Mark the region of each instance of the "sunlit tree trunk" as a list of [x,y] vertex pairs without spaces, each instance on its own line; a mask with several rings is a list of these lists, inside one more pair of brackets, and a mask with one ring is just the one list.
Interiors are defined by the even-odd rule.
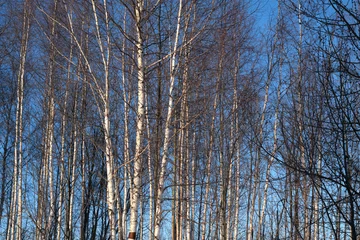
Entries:
[[[238,106],[237,81],[239,69],[240,53],[238,53],[235,60],[233,75],[233,94],[231,114],[230,141],[231,156],[229,168],[228,173],[228,190],[227,205],[228,213],[227,217],[226,236],[230,239],[237,239],[236,234],[237,236],[238,214],[239,207],[238,200],[238,193],[239,189],[238,185],[239,177],[236,171],[234,174],[233,171],[234,165],[237,172],[237,165],[239,158],[238,154],[239,152],[239,145],[238,116],[237,112],[238,110]],[[233,175],[235,175],[235,184],[232,183],[233,179]],[[234,225],[231,224],[232,218],[234,221]],[[231,211],[234,209],[235,213]],[[233,203],[234,199],[236,201]]]
[[148,141],[148,147],[147,145],[148,150],[148,154],[147,159],[148,157],[148,167],[149,187],[149,218],[148,222],[149,236],[149,240],[153,239],[153,211],[154,205],[153,207],[154,189],[154,180],[152,168],[152,163],[153,163],[151,155],[152,144],[150,130],[149,112],[148,100],[146,103],[146,110],[147,114],[146,121],[146,125]]
[[[197,180],[196,175],[196,165],[197,167],[196,160],[196,136],[196,132],[194,132],[192,138],[192,147],[191,152],[192,150],[192,155],[191,174],[192,177],[191,182],[192,189],[191,190],[191,218],[190,216],[191,223],[190,237],[187,239],[195,239],[195,232],[194,234],[195,227],[195,223],[194,225],[195,219],[195,206],[196,208],[195,199],[196,199],[195,195],[196,189],[196,185],[195,185]],[[200,223],[198,225],[200,228]],[[201,232],[197,233],[200,234],[200,233]]]
[[171,123],[171,118],[173,113],[174,103],[174,90],[176,69],[177,65],[176,63],[178,47],[179,38],[181,21],[182,7],[182,0],[179,0],[179,7],[178,11],[175,38],[173,45],[173,51],[170,58],[170,79],[168,107],[167,111],[167,115],[165,123],[165,133],[164,138],[163,153],[161,161],[159,179],[157,191],[156,207],[155,218],[155,226],[154,235],[155,239],[160,239],[160,228],[162,216],[162,196],[164,188],[164,184],[166,171],[166,166],[168,159],[170,139]]
[[[185,215],[185,233],[186,239],[191,240],[191,218],[190,213],[191,209],[191,187],[195,187],[190,185],[190,180],[191,176],[190,172],[191,166],[190,150],[189,141],[189,134],[188,121],[189,115],[188,110],[189,112],[188,99],[188,92],[189,62],[189,58],[190,46],[186,46],[184,51],[185,59],[183,78],[182,88],[181,111],[181,127],[180,125],[182,140],[181,145],[182,145],[181,149],[182,157],[185,163],[184,172],[184,178],[186,187],[185,188],[185,194],[184,194],[186,201],[183,206],[185,210],[183,212]],[[187,19],[186,26],[188,23]]]
[[[65,183],[64,178],[65,180],[65,137],[67,118],[67,107],[69,92],[69,88],[71,73],[71,64],[69,60],[67,68],[67,79],[65,89],[65,94],[63,104],[63,109],[61,119],[61,144],[59,170],[60,176],[59,183],[59,187],[58,208],[56,226],[56,239],[59,240],[61,239],[62,222],[63,204],[64,197],[65,191],[64,187]],[[72,59],[73,49],[71,44],[69,56],[69,59]]]
[[[207,181],[205,185],[205,193],[203,205],[203,209],[201,221],[201,240],[205,240],[206,235],[207,215],[207,211],[210,200],[209,199],[211,175],[212,158],[213,152],[214,136],[214,132],[216,115],[216,111],[218,103],[218,96],[216,93],[214,100],[212,108],[213,112],[209,134],[210,136],[208,149],[206,167],[206,177]],[[217,90],[218,88],[218,82],[217,84]]]
[[257,141],[255,163],[255,168],[254,177],[251,195],[250,212],[249,223],[247,231],[247,240],[252,240],[254,236],[254,225],[255,207],[256,199],[258,196],[260,202],[259,190],[260,186],[260,177],[261,179],[260,172],[261,156],[262,152],[261,150],[263,146],[263,133],[265,126],[265,122],[266,112],[269,98],[269,94],[268,90],[269,86],[268,84],[266,87],[265,93],[264,100],[261,113],[259,125],[258,124],[259,129],[257,130],[256,131],[257,137]]
[[73,114],[72,119],[73,117],[72,130],[72,152],[68,167],[68,195],[69,193],[68,200],[68,204],[66,207],[66,218],[65,239],[69,240],[73,239],[73,214],[74,202],[74,198],[76,183],[76,169],[77,155],[78,149],[77,145],[78,139],[78,128],[76,120],[77,110],[77,100],[78,96],[77,89],[77,85],[74,90],[76,91],[73,102]]
[[[280,89],[281,91],[281,76],[280,74],[277,90],[277,100],[274,117],[273,136],[273,147],[270,158],[268,161],[266,171],[265,180],[265,184],[263,192],[263,198],[259,220],[258,226],[257,239],[261,239],[265,237],[263,236],[261,237],[265,212],[267,204],[268,189],[270,181],[271,169],[271,167],[275,159],[275,157],[277,150],[277,131],[278,121],[279,107],[281,95]],[[273,63],[271,61],[270,63],[269,78],[271,78],[272,72]],[[269,87],[271,83],[270,79],[266,87],[266,95],[268,95]]]
[[48,72],[46,81],[46,85],[44,97],[45,101],[44,105],[45,113],[45,123],[46,125],[44,133],[44,143],[42,161],[42,166],[40,166],[39,186],[38,201],[39,199],[37,222],[37,237],[47,238],[52,234],[51,232],[55,215],[55,195],[54,191],[53,152],[55,111],[54,90],[55,57],[56,53],[54,39],[55,41],[56,18],[55,17],[57,13],[57,0],[54,3],[54,11],[51,18],[50,39],[49,61]]
[[[238,145],[238,148],[235,154],[236,154],[236,172],[235,177],[236,175],[236,179],[235,190],[236,188],[235,197],[235,209],[234,216],[235,220],[234,223],[233,236],[233,240],[238,239],[239,217],[240,213],[240,190],[240,157],[241,159],[240,152],[240,142]],[[238,130],[238,126],[236,126],[237,133],[239,132]]]
[[125,90],[127,84],[125,74],[125,66],[124,59],[125,59],[123,56],[122,71],[123,69],[122,81],[124,92],[123,91],[124,105],[124,163],[125,161],[124,170],[124,195],[123,199],[122,222],[122,226],[123,236],[118,236],[123,238],[120,239],[126,239],[127,219],[127,204],[128,188],[132,189],[132,185],[128,186],[129,179],[129,172],[130,156],[129,133],[129,105],[131,101],[131,90],[127,95]]
[[[303,95],[302,91],[303,85],[303,61],[302,44],[303,39],[302,16],[302,12],[301,14],[302,9],[301,0],[299,0],[298,5],[298,10],[299,32],[299,36],[298,59],[299,57],[298,66],[298,87],[297,91],[298,103],[297,109],[298,123],[298,127],[300,155],[301,169],[306,170],[305,154],[304,131],[304,125],[303,114],[304,116]],[[309,191],[307,177],[305,174],[302,177],[301,188],[301,192],[303,200],[304,211],[303,216],[304,214],[304,223],[303,227],[304,231],[304,239],[309,239],[309,222],[308,199]]]
[[[224,145],[225,145],[224,140],[224,133],[225,135],[224,126],[224,109],[225,107],[223,103],[223,96],[224,88],[223,83],[219,83],[221,84],[219,95],[219,102],[220,114],[219,119],[220,123],[219,150],[220,173],[220,197],[218,207],[219,205],[219,209],[218,209],[220,221],[219,221],[215,221],[220,224],[220,238],[222,239],[226,239],[226,206],[227,200],[226,202],[227,188],[228,188],[227,183],[227,173],[226,169],[227,167],[225,162],[224,153],[225,150]],[[222,68],[220,68],[220,75],[222,72]]]
[[97,8],[96,4],[94,0],[92,0],[92,8],[95,20],[96,34],[97,41],[101,54],[102,63],[104,68],[104,79],[105,87],[102,98],[103,110],[103,119],[102,121],[104,130],[106,169],[107,183],[106,187],[107,191],[107,207],[109,219],[110,237],[111,240],[116,240],[116,219],[115,196],[115,192],[114,187],[115,182],[114,177],[114,161],[111,136],[110,115],[110,81],[109,70],[111,50],[110,36],[109,21],[107,6],[107,1],[105,0],[103,2],[104,13],[105,29],[105,41],[100,32],[100,26],[98,20]]
[[128,240],[136,239],[136,231],[137,225],[138,211],[139,199],[141,190],[142,168],[142,141],[144,132],[145,120],[145,80],[144,57],[144,51],[142,31],[141,23],[144,6],[144,0],[140,0],[135,3],[134,9],[135,11],[136,37],[136,56],[137,66],[138,96],[136,129],[135,152],[134,164],[133,177],[133,186],[131,190],[131,207],[130,222]]
[[23,174],[22,170],[23,166],[23,121],[23,110],[24,88],[24,82],[25,66],[28,46],[30,26],[30,11],[31,7],[28,0],[25,0],[23,4],[23,18],[21,34],[22,34],[21,38],[20,59],[19,67],[17,75],[17,101],[16,108],[15,131],[14,154],[14,162],[13,177],[11,195],[11,201],[8,225],[7,228],[7,234],[6,239],[22,239],[22,231],[23,197]]

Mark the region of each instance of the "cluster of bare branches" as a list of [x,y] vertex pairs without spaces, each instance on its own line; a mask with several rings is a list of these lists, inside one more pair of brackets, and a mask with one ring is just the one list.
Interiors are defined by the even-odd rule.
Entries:
[[262,4],[247,0],[224,1],[220,0],[129,0],[47,1],[17,0],[0,1],[0,238],[9,239],[178,239],[296,239],[359,239],[360,233],[360,119],[360,74],[359,70],[360,26],[360,4],[357,0],[277,1],[273,20],[257,23]]

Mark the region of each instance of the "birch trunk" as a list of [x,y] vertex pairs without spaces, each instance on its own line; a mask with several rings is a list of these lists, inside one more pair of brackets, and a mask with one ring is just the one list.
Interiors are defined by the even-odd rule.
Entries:
[[235,201],[235,216],[232,216],[231,210],[233,205],[232,194],[233,196],[232,185],[232,179],[233,172],[234,162],[237,163],[239,161],[238,156],[238,128],[237,124],[238,120],[238,116],[237,112],[238,108],[237,100],[238,102],[237,91],[237,81],[239,69],[240,54],[239,53],[235,63],[233,75],[233,94],[232,111],[230,141],[230,147],[232,150],[231,156],[235,157],[234,159],[230,159],[230,163],[228,173],[228,182],[227,184],[228,188],[227,207],[228,211],[226,231],[226,236],[230,239],[236,239],[231,232],[231,218],[233,217],[235,218],[234,231],[237,229],[236,212],[239,209],[236,209],[238,190],[239,189],[237,185],[238,177],[236,173],[235,176],[236,181],[234,190],[235,198],[234,196]]
[[149,236],[149,240],[152,240],[153,236],[153,207],[154,209],[153,204],[154,193],[153,195],[154,188],[153,183],[154,179],[152,169],[151,170],[152,164],[151,150],[152,148],[151,139],[150,126],[149,115],[148,104],[148,100],[146,103],[146,113],[147,111],[146,123],[148,142],[148,147],[147,145],[148,151],[148,165],[149,185],[149,218],[148,222]]
[[[186,187],[185,191],[186,199],[186,205],[185,209],[186,213],[185,223],[186,227],[186,239],[191,240],[191,228],[190,207],[190,203],[191,195],[190,188],[191,190],[190,183],[190,166],[191,162],[190,158],[189,139],[189,130],[187,126],[188,122],[189,115],[188,110],[189,112],[188,101],[188,79],[189,57],[190,47],[185,48],[185,62],[183,78],[181,109],[181,135],[183,136],[182,149],[182,154],[185,155],[185,181]],[[181,157],[184,158],[184,156]]]
[[[235,218],[234,225],[233,240],[238,239],[238,228],[240,209],[240,195],[239,191],[240,187],[240,143],[237,151],[236,154],[237,155],[236,160],[236,182],[235,187],[236,185],[235,200]],[[237,128],[237,133],[238,131],[238,125]]]
[[[211,171],[211,164],[213,152],[214,136],[216,116],[216,112],[220,95],[218,92],[221,88],[221,77],[223,65],[223,56],[220,56],[220,59],[217,80],[216,85],[216,89],[215,98],[213,104],[213,115],[211,120],[210,133],[209,146],[207,159],[206,170],[206,175],[207,179],[204,200],[205,200],[204,204],[202,220],[201,227],[202,227],[201,240],[205,240],[207,219],[207,208],[209,204],[210,181],[211,181],[210,177]],[[221,186],[223,185],[221,182]],[[222,173],[219,174],[222,175]],[[223,50],[222,53],[223,55]],[[210,232],[210,227],[209,230]]]
[[22,239],[22,211],[23,207],[22,200],[22,187],[23,189],[22,178],[23,175],[22,170],[22,162],[23,158],[22,153],[23,115],[24,84],[25,65],[26,61],[28,42],[29,37],[30,21],[30,7],[27,0],[25,0],[23,6],[23,15],[21,44],[20,55],[20,60],[18,73],[17,80],[17,98],[15,126],[14,156],[13,179],[11,197],[11,202],[7,233],[6,238],[7,240],[12,239]]
[[[81,125],[80,129],[81,139],[81,170],[82,174],[81,185],[81,206],[80,229],[80,239],[86,239],[89,220],[89,207],[88,202],[90,198],[90,193],[91,191],[89,186],[91,186],[91,180],[86,178],[91,175],[87,173],[93,170],[88,167],[88,160],[86,156],[86,141],[87,135],[86,131],[87,121],[87,105],[88,79],[85,67],[82,60],[79,65],[78,79],[81,83],[80,75],[83,74],[82,84],[81,107]],[[85,35],[81,35],[81,46],[85,49],[85,53],[88,54],[89,38],[89,34],[84,30],[89,26],[85,26],[88,19],[84,19],[81,24],[81,29],[84,34]],[[73,50],[73,46],[74,42],[73,37],[71,37],[71,51]],[[81,59],[81,54],[79,54],[78,58]],[[70,53],[70,60],[72,59]],[[88,181],[88,187],[87,184],[87,179]],[[70,69],[67,70],[70,72]],[[69,65],[71,64],[69,61]]]
[[261,149],[263,142],[263,134],[265,119],[265,115],[267,107],[268,101],[268,85],[267,87],[263,105],[260,119],[258,137],[259,135],[259,137],[256,149],[255,170],[254,180],[254,184],[252,193],[252,197],[250,205],[250,216],[249,223],[247,231],[247,240],[252,240],[253,238],[254,226],[253,228],[254,222],[255,206],[256,198],[259,193],[258,194],[258,190],[260,183],[260,169],[261,153]]
[[138,78],[138,99],[137,112],[136,135],[136,140],[134,165],[133,186],[131,193],[131,205],[130,224],[129,231],[128,240],[136,239],[136,233],[138,213],[139,196],[140,196],[141,187],[142,157],[141,159],[142,149],[142,141],[144,132],[145,120],[145,80],[144,57],[143,40],[141,24],[144,4],[143,0],[136,1],[135,10],[136,38],[136,50]]
[[[54,10],[51,21],[50,40],[49,65],[47,77],[47,80],[44,98],[45,98],[45,106],[44,104],[45,111],[46,127],[44,133],[44,143],[42,161],[42,166],[40,167],[39,182],[38,208],[37,225],[37,238],[47,238],[50,236],[54,217],[55,215],[55,201],[54,186],[53,182],[54,178],[53,173],[53,152],[54,130],[55,107],[54,94],[54,82],[55,46],[54,40],[55,40],[55,20],[57,5],[57,0],[54,3]],[[47,200],[49,196],[50,200]]]
[[48,237],[51,233],[50,230],[53,223],[53,219],[55,216],[55,199],[54,186],[53,179],[54,181],[53,164],[53,152],[54,130],[55,107],[54,96],[54,79],[55,57],[55,46],[54,42],[56,22],[55,23],[55,18],[57,10],[57,0],[55,0],[54,3],[54,14],[53,12],[54,19],[51,24],[51,34],[50,53],[49,76],[49,84],[48,82],[49,90],[49,116],[48,123],[49,127],[48,132],[48,141],[49,141],[47,146],[48,150],[48,168],[49,173],[48,180],[49,184],[50,202],[49,211],[50,211],[48,219],[47,228],[47,233]]
[[94,0],[92,0],[92,8],[95,21],[96,32],[96,36],[98,44],[101,54],[102,63],[104,68],[104,77],[105,87],[102,98],[103,104],[103,122],[105,146],[106,169],[107,183],[106,187],[107,209],[109,218],[110,236],[111,240],[116,240],[116,210],[115,206],[114,173],[113,152],[112,148],[110,118],[110,82],[109,75],[110,53],[111,55],[110,46],[110,38],[109,19],[107,9],[107,1],[105,0],[103,2],[104,11],[105,19],[104,17],[105,25],[105,35],[106,41],[105,39],[104,43],[100,31],[100,26],[98,21],[98,17],[96,9],[96,4]]
[[[128,176],[130,161],[130,157],[129,134],[129,107],[131,100],[131,91],[126,92],[127,86],[126,88],[127,84],[125,72],[125,54],[126,42],[124,39],[122,46],[122,63],[121,67],[122,73],[122,81],[124,105],[124,181],[124,187],[123,204],[122,215],[121,217],[122,221],[118,226],[121,230],[119,233],[119,240],[126,239],[127,221],[127,207],[128,185]],[[124,14],[123,25],[123,31],[126,32],[126,14]],[[120,220],[120,215],[119,218]]]
[[[130,158],[129,134],[129,108],[128,106],[131,100],[130,101],[131,98],[130,93],[127,97],[125,92],[124,90],[124,143],[124,163],[125,161],[124,170],[124,198],[123,207],[122,224],[123,234],[122,239],[126,239],[126,234],[127,216],[126,218],[127,209],[128,183],[128,177]],[[123,85],[124,89],[126,84],[125,75],[123,75]]]
[[[257,237],[257,239],[262,239],[261,236],[263,225],[264,216],[267,203],[268,190],[270,179],[271,172],[270,174],[271,167],[274,161],[276,152],[277,150],[277,131],[278,121],[279,107],[281,95],[281,70],[280,71],[277,92],[277,103],[275,111],[274,119],[273,136],[273,149],[270,158],[267,165],[265,181],[264,192],[260,215],[259,218]],[[268,94],[268,90],[270,82],[267,86],[267,93],[265,94]],[[272,71],[271,69],[269,72],[270,77],[271,77]]]
[[206,231],[207,217],[207,208],[209,204],[210,181],[211,163],[213,150],[214,134],[215,122],[217,105],[217,101],[218,95],[216,94],[213,105],[213,114],[211,122],[210,133],[209,146],[207,159],[206,170],[206,175],[207,179],[204,200],[204,206],[202,215],[201,230],[201,240],[205,240]]
[[163,155],[161,161],[159,181],[157,192],[156,206],[155,219],[155,227],[154,236],[156,240],[158,240],[160,236],[160,227],[162,215],[162,197],[164,186],[165,177],[167,160],[168,160],[168,152],[170,140],[171,122],[171,118],[173,111],[174,106],[173,97],[174,99],[173,93],[175,80],[176,66],[176,62],[178,46],[179,34],[180,30],[182,7],[182,0],[179,0],[179,7],[178,11],[176,31],[175,36],[173,52],[170,59],[170,78],[169,95],[168,110],[165,125],[165,132],[163,150]]
[[[315,191],[314,204],[314,232],[313,237],[314,235],[314,240],[318,240],[320,236],[320,214],[319,203],[321,195],[321,190],[320,185],[321,183],[319,179],[316,179],[315,182],[314,190],[312,191]],[[318,138],[319,148],[319,153],[317,161],[316,172],[320,177],[322,173],[322,147],[321,138],[322,134],[321,131]],[[322,116],[320,116],[320,119],[322,119]]]
[[69,164],[69,170],[68,175],[70,179],[69,180],[69,190],[68,188],[69,196],[69,206],[67,206],[68,210],[68,214],[67,218],[66,227],[65,238],[70,240],[73,239],[73,217],[74,197],[74,193],[76,182],[75,170],[76,170],[77,148],[77,138],[78,132],[77,128],[78,128],[76,121],[75,122],[77,111],[77,86],[75,89],[75,95],[73,109],[73,128],[72,132],[73,136],[72,157]]
[[[195,228],[194,224],[195,220],[195,201],[196,179],[197,181],[196,174],[196,163],[195,158],[197,157],[193,157],[191,167],[191,177],[192,175],[191,184],[192,187],[191,192],[191,215],[190,219],[191,223],[190,228],[190,237],[187,239],[191,240],[195,238],[194,236],[195,236],[194,232]],[[192,150],[192,154],[196,156],[196,146],[195,148],[196,140],[196,134],[194,131],[193,136],[192,144],[193,144]],[[201,232],[197,233],[200,234],[200,233]]]
[[[65,184],[64,180],[65,176],[65,138],[66,126],[67,104],[69,92],[69,86],[71,71],[71,64],[69,60],[67,68],[67,79],[65,91],[64,101],[62,114],[61,121],[61,145],[60,160],[59,173],[60,171],[59,188],[58,211],[57,215],[56,228],[57,232],[56,233],[56,239],[59,240],[61,239],[62,217],[62,213],[64,194],[64,184]],[[71,43],[70,50],[69,59],[72,59],[72,55],[73,49]]]
[[[226,205],[227,201],[226,200],[227,190],[228,186],[226,186],[227,182],[227,174],[226,167],[227,167],[224,161],[224,110],[222,97],[223,91],[223,86],[221,86],[220,89],[219,97],[220,113],[220,126],[219,147],[220,175],[220,202],[219,206],[220,208],[218,212],[219,212],[220,224],[220,239],[226,240]],[[222,69],[220,69],[221,73]]]

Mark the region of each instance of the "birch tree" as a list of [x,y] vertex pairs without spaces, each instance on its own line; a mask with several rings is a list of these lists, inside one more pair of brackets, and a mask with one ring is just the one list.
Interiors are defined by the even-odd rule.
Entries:
[[170,59],[170,77],[169,94],[169,98],[166,121],[165,122],[165,132],[164,139],[163,154],[161,162],[160,169],[159,183],[156,203],[155,222],[155,228],[154,235],[155,239],[160,239],[160,227],[162,215],[162,197],[164,185],[165,177],[166,165],[168,160],[169,154],[170,132],[171,118],[173,113],[174,95],[173,95],[175,80],[176,68],[176,64],[177,50],[179,42],[180,27],[182,14],[182,0],[180,0],[179,3],[177,20],[176,27],[176,32],[174,37],[173,50]]
[[28,46],[31,16],[31,8],[30,1],[23,1],[23,17],[22,21],[20,58],[19,67],[17,75],[17,90],[16,113],[15,131],[14,152],[14,164],[11,197],[11,203],[6,239],[22,239],[23,224],[22,226],[23,206],[23,132],[23,128],[24,84],[25,66]]
[[144,36],[142,34],[142,24],[144,5],[144,1],[141,0],[136,2],[134,6],[136,31],[136,37],[135,44],[136,52],[137,74],[137,99],[138,97],[137,103],[136,136],[136,141],[134,161],[133,180],[133,186],[131,190],[131,211],[129,231],[128,240],[136,239],[136,234],[138,213],[138,209],[141,186],[142,158],[142,152],[143,148],[142,143],[144,133],[145,121],[145,73],[143,41]]

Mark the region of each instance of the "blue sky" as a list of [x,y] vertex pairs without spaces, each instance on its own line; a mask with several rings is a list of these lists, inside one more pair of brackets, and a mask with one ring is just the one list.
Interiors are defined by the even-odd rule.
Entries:
[[256,11],[255,13],[257,21],[258,19],[257,23],[262,30],[266,30],[270,27],[269,26],[270,23],[274,24],[275,22],[277,11],[277,0],[259,0],[254,7],[258,9]]

